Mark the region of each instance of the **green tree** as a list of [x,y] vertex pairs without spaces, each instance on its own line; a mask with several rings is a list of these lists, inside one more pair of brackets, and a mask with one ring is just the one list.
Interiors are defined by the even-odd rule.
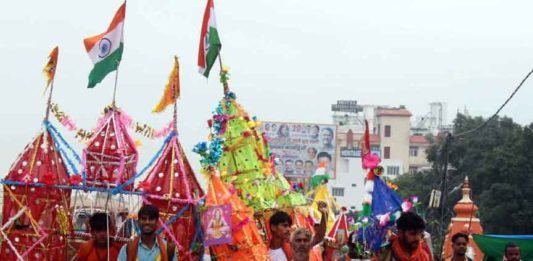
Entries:
[[[490,121],[484,127],[473,133],[457,137],[452,135],[449,147],[449,169],[447,177],[447,195],[445,217],[444,221],[440,228],[445,228],[453,214],[452,208],[461,195],[457,190],[450,192],[454,187],[461,183],[465,176],[469,177],[472,190],[472,197],[480,209],[479,214],[485,233],[506,234],[533,234],[533,228],[533,183],[533,124],[526,126],[521,126],[506,117],[497,118]],[[440,212],[426,209],[431,189],[439,189],[442,178],[442,151],[444,139],[443,135],[435,138],[432,145],[428,149],[428,160],[432,163],[433,169],[424,173],[408,174],[399,177],[396,181],[400,188],[400,193],[404,196],[414,194],[418,195],[421,201],[420,210],[431,223],[440,218]],[[473,129],[483,123],[486,119],[458,114],[454,122],[453,131],[454,135]]]

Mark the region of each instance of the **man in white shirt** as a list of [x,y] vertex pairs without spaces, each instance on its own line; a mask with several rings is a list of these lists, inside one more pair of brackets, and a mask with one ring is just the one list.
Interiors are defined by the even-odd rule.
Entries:
[[283,211],[279,211],[270,217],[269,223],[271,234],[271,238],[269,246],[269,254],[272,261],[288,261],[287,254],[283,248],[284,244],[289,240],[291,231],[290,230],[292,223],[292,219],[289,214]]
[[[295,250],[294,252],[289,241],[291,236],[292,217],[284,211],[278,211],[270,218],[269,223],[271,234],[271,238],[269,246],[269,254],[272,261],[287,261],[293,258]],[[328,208],[326,203],[321,201],[322,202],[318,202],[318,207],[322,215],[320,223],[313,238],[309,243],[309,247],[311,248],[322,241],[325,235],[326,229],[326,223],[328,212]]]

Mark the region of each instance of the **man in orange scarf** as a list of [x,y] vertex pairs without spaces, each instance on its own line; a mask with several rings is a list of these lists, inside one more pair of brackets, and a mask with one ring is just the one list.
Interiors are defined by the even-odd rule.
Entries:
[[[292,219],[285,211],[278,211],[269,219],[269,226],[271,233],[271,239],[269,243],[269,254],[272,261],[289,261],[294,260],[294,256],[296,249],[293,249],[292,245],[290,242]],[[319,209],[322,214],[321,220],[318,226],[314,236],[310,236],[308,242],[304,245],[311,250],[316,245],[320,243],[324,238],[326,231],[326,224],[328,216],[328,210],[327,203],[321,201],[318,204]],[[314,261],[321,261],[322,259],[319,253],[313,249],[310,254],[308,250],[307,255],[311,254],[309,260]],[[311,231],[304,229],[307,231],[307,235],[312,235]]]
[[433,261],[428,247],[423,239],[423,237],[425,226],[423,219],[413,212],[404,212],[398,220],[397,219],[396,225],[398,232],[397,236],[392,236],[390,240],[390,244],[382,249],[380,251],[373,260],[376,261]]
[[92,239],[84,243],[79,249],[76,255],[76,261],[93,261],[116,260],[122,245],[116,242],[109,236],[112,234],[107,231],[114,231],[114,227],[108,214],[100,212],[101,213],[94,213],[89,220],[90,230],[92,235]]

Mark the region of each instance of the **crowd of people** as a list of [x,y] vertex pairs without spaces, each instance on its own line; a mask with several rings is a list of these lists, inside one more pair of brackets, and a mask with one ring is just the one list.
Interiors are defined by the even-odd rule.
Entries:
[[[78,250],[75,260],[82,261],[97,261],[108,260],[131,261],[168,261],[179,260],[174,243],[166,241],[156,234],[159,215],[159,209],[152,205],[144,205],[138,212],[138,223],[140,227],[140,234],[125,244],[117,243],[110,235],[114,234],[113,222],[108,214],[100,212],[92,215],[89,222],[92,239],[84,243]],[[328,208],[326,202],[319,202],[318,206],[322,216],[320,222],[315,226],[313,231],[307,228],[294,228],[291,216],[283,211],[278,211],[273,214],[268,221],[271,237],[268,245],[270,260],[275,261],[314,261],[325,260],[342,261],[362,259],[356,249],[355,230],[349,235],[346,245],[325,239]],[[412,212],[404,212],[396,222],[396,233],[388,238],[388,242],[370,259],[374,261],[437,261],[432,253],[431,247],[425,239],[425,222],[420,216]],[[469,235],[462,233],[457,233],[452,236],[452,242],[453,255],[446,257],[443,261],[473,261],[467,254]],[[505,261],[521,261],[520,248],[517,244],[510,242],[502,249]],[[326,246],[333,250],[328,252]]]

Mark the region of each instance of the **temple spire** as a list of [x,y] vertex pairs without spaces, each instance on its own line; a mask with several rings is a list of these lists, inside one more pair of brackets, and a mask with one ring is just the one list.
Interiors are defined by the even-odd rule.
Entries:
[[462,191],[462,199],[458,202],[461,203],[473,203],[473,202],[470,197],[471,189],[470,189],[468,176],[466,176],[464,180]]

